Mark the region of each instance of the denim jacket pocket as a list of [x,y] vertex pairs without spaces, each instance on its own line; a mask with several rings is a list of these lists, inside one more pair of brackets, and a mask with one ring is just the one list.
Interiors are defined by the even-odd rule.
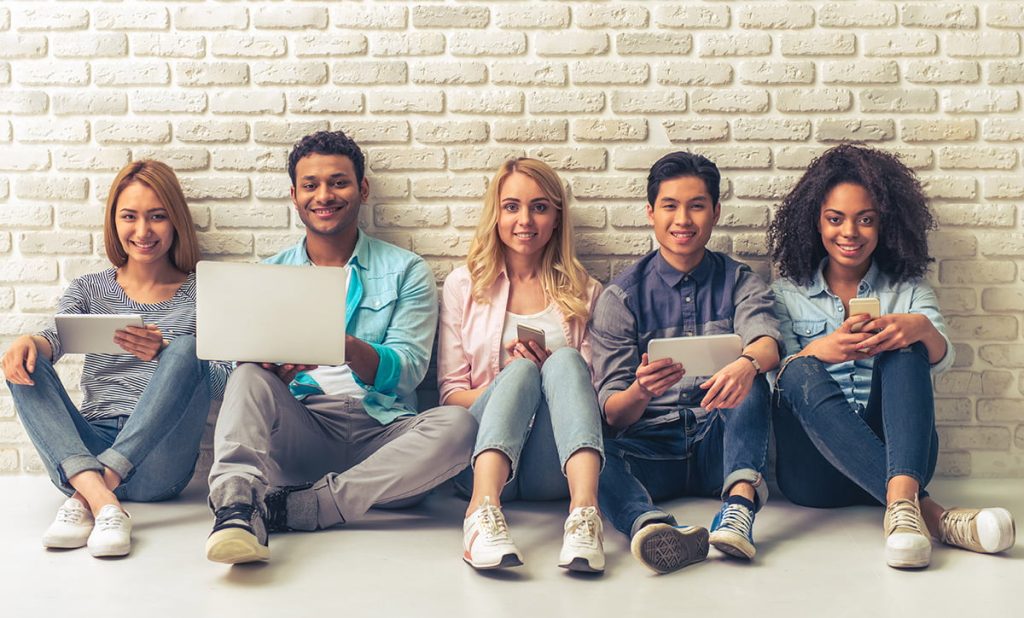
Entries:
[[801,349],[814,340],[823,336],[827,325],[826,320],[821,319],[817,320],[793,320],[791,324],[793,332],[799,341]]
[[355,335],[370,343],[382,343],[385,338],[397,304],[397,290],[382,290],[381,292],[372,296],[365,296],[360,303],[356,317]]

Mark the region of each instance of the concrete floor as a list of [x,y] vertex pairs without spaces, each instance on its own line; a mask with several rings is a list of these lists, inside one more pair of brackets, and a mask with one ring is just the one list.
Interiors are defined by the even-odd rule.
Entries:
[[[271,540],[271,564],[231,567],[205,561],[202,546],[212,524],[201,483],[194,483],[181,498],[168,503],[129,505],[135,524],[133,553],[126,559],[95,560],[85,550],[45,551],[38,540],[62,500],[42,476],[0,477],[0,489],[9,497],[0,504],[0,616],[51,616],[64,609],[74,616],[186,617],[289,616],[514,616],[518,618],[577,615],[606,616],[731,616],[746,612],[753,616],[1021,616],[1024,581],[1024,540],[1003,555],[987,556],[935,545],[930,569],[916,572],[893,571],[884,564],[880,508],[858,507],[829,511],[803,509],[776,498],[759,516],[755,529],[759,555],[751,565],[728,560],[713,549],[708,561],[662,577],[649,572],[629,555],[626,539],[613,530],[606,531],[607,573],[600,577],[571,575],[556,566],[564,504],[513,503],[505,511],[515,538],[527,560],[523,568],[489,574],[478,574],[461,561],[461,522],[464,503],[444,487],[414,509],[398,512],[373,511],[364,522],[328,531],[274,535]],[[951,505],[1002,505],[1024,518],[1024,480],[943,480],[928,488],[941,503]],[[708,525],[719,504],[711,499],[683,499],[666,504],[681,522]]]

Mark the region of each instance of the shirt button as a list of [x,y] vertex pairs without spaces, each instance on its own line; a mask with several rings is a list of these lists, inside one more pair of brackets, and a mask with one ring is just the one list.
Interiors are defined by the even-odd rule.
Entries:
[[685,300],[686,300],[687,303],[691,302],[691,300],[692,300],[690,296],[687,296]]
[[811,334],[811,329],[809,328],[807,328],[805,332],[807,335]]

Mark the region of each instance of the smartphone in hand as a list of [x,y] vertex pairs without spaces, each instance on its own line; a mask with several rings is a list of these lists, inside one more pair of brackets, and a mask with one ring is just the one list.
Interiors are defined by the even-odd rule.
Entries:
[[521,323],[517,324],[517,337],[524,345],[531,341],[536,342],[542,350],[546,349],[546,339],[544,331],[538,328]]
[[[880,316],[880,300],[876,297],[867,297],[863,298],[852,298],[849,302],[849,316],[860,314],[869,314],[872,319],[876,318]],[[859,332],[865,323],[863,322],[855,324],[851,327],[851,332]]]

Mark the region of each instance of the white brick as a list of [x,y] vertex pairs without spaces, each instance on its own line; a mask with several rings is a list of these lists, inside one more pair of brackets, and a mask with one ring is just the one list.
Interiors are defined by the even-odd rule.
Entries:
[[[256,143],[281,144],[291,145],[306,135],[319,131],[328,129],[329,123],[325,120],[315,120],[311,121],[258,121],[253,124],[253,138]],[[247,131],[243,134],[248,136]]]
[[442,91],[423,91],[403,90],[401,91],[370,91],[367,96],[367,103],[370,113],[441,113],[444,108],[444,95]]
[[897,156],[904,165],[914,170],[921,170],[933,168],[934,163],[934,158],[932,150],[926,147],[894,146],[885,145],[879,147],[879,149]]
[[648,253],[651,249],[651,239],[649,234],[595,233],[587,233],[577,234],[577,249],[580,254],[610,256],[617,255],[640,256]]
[[1015,206],[1002,204],[932,204],[931,208],[939,224],[943,226],[957,226],[1014,227],[1016,219]]
[[371,121],[353,120],[344,120],[331,123],[331,130],[341,130],[359,144],[386,143],[408,143],[411,134],[408,122],[399,120],[389,121],[375,120]]
[[194,35],[177,32],[172,34],[148,33],[130,35],[130,49],[136,57],[192,58],[196,59],[201,58],[205,55],[206,47],[206,39],[201,35]]
[[175,12],[173,20],[175,28],[179,30],[244,30],[249,24],[248,10],[243,7],[233,7],[220,4],[215,6],[191,6],[178,8]]
[[445,47],[444,34],[432,32],[414,32],[412,33],[385,33],[372,35],[370,48],[373,56],[426,56],[443,54]]
[[25,119],[27,120],[14,120],[14,138],[21,143],[82,143],[89,141],[89,122],[82,120]]
[[[52,313],[55,307],[57,307],[59,300],[63,292],[62,288],[55,286],[27,286],[16,290],[17,303],[20,310],[27,312],[47,312]],[[86,234],[86,240],[91,242],[91,238]]]
[[275,172],[286,168],[288,161],[288,151],[284,149],[257,149],[249,148],[235,148],[227,149],[219,148],[211,151],[213,169],[218,170]]
[[52,52],[55,57],[62,58],[122,57],[127,55],[128,48],[127,35],[120,33],[109,33],[94,35],[71,35],[56,37],[52,43]]
[[57,280],[57,261],[52,258],[23,258],[18,260],[7,260],[0,262],[0,282],[9,283],[51,283]]
[[98,7],[92,11],[93,25],[97,30],[166,30],[170,22],[166,8],[152,7],[141,8],[133,7],[129,8],[113,7]]
[[[78,254],[90,254],[92,250],[92,235],[87,232],[28,232],[19,235],[18,243],[19,249],[23,255]],[[50,305],[48,310],[52,311],[54,305]]]
[[982,133],[983,139],[987,141],[1001,142],[1024,141],[1024,119],[1006,118],[991,118],[984,121]]
[[968,288],[939,287],[935,291],[941,308],[944,315],[949,315],[957,313],[969,313],[975,311],[977,307],[977,296],[975,290]]
[[360,55],[365,54],[368,48],[368,43],[365,36],[357,33],[329,34],[318,33],[300,35],[294,39],[295,55],[300,57],[317,56],[331,56]]
[[938,37],[934,33],[900,31],[896,33],[868,33],[864,35],[864,53],[868,56],[917,56],[934,55],[938,48]]
[[568,120],[548,120],[524,119],[522,120],[499,120],[494,122],[492,134],[493,139],[498,142],[544,142],[549,143],[566,141],[568,137]]
[[102,224],[106,206],[102,204],[60,204],[55,207],[57,216],[56,221],[58,226],[63,229],[83,229],[94,231]]
[[423,256],[458,257],[464,257],[467,253],[473,236],[469,234],[438,233],[419,236],[414,236],[412,244],[413,250]]
[[772,45],[772,40],[770,35],[766,33],[731,33],[729,34],[699,34],[697,45],[700,57],[749,56],[767,55],[771,53]]
[[1017,111],[1019,107],[1019,92],[1015,89],[972,89],[968,91],[946,91],[942,93],[942,104],[943,110],[949,113],[1001,113]]
[[653,33],[647,32],[627,32],[616,35],[616,49],[620,56],[633,55],[650,55],[654,56],[675,55],[686,55],[692,50],[692,36],[688,33],[658,32]]
[[727,6],[697,5],[680,3],[657,7],[655,14],[655,24],[661,27],[691,29],[728,28],[730,22],[730,11]]
[[253,82],[261,86],[274,85],[319,85],[327,82],[327,65],[322,62],[298,61],[275,61],[273,62],[256,62],[251,66]]
[[606,168],[607,160],[607,154],[605,148],[575,147],[566,147],[546,146],[533,149],[527,154],[532,157],[543,161],[556,170],[569,171],[599,171]]
[[573,136],[577,141],[645,141],[648,134],[646,119],[620,120],[612,120],[591,118],[589,119],[573,120],[572,130]]
[[486,122],[480,121],[445,121],[426,121],[417,123],[414,132],[415,140],[421,143],[432,144],[482,143],[488,140],[488,127]]
[[692,95],[691,106],[694,112],[727,112],[731,113],[740,112],[754,113],[767,111],[769,107],[769,100],[768,93],[762,90],[723,89],[718,90],[708,89],[695,89]]
[[55,154],[55,165],[57,169],[64,171],[98,171],[117,172],[131,161],[131,152],[126,148],[110,148],[84,147],[82,148],[61,148]]
[[606,53],[609,48],[608,34],[593,32],[565,31],[557,33],[540,32],[535,34],[534,47],[538,56],[585,56],[600,55]]
[[484,28],[489,24],[490,10],[484,7],[466,6],[437,6],[422,5],[412,7],[412,23],[415,28],[440,28],[451,29],[474,28]]
[[207,109],[207,97],[205,93],[198,92],[151,90],[133,92],[130,98],[130,109],[136,113],[201,113]]
[[945,176],[929,176],[922,179],[922,187],[926,197],[938,199],[973,199],[977,197],[976,181],[972,178],[968,178]]
[[51,206],[42,205],[32,205],[8,204],[0,209],[0,228],[16,229],[21,228],[45,228],[51,226],[53,219]]
[[860,91],[860,110],[866,112],[893,112],[900,113],[915,112],[920,113],[935,112],[938,107],[938,100],[937,91],[930,89],[873,88]]
[[670,141],[674,143],[700,141],[722,141],[728,139],[729,133],[729,122],[723,119],[706,119],[704,120],[665,120],[661,122]]
[[492,173],[500,165],[509,159],[525,156],[525,152],[521,149],[512,147],[476,147],[474,148],[449,148],[448,153],[448,169],[455,171],[480,170]]
[[574,63],[571,69],[572,80],[574,84],[585,85],[641,85],[646,83],[650,77],[647,63],[600,61],[589,60]]
[[977,123],[973,120],[908,119],[901,121],[901,138],[908,142],[935,142],[958,141],[973,141],[977,133]]
[[807,120],[765,119],[758,119],[738,118],[732,122],[732,135],[738,141],[805,141],[811,136],[811,122]]
[[170,123],[158,121],[136,121],[132,120],[124,121],[96,120],[94,124],[94,137],[99,144],[126,143],[168,143],[171,138]]
[[818,9],[818,25],[822,27],[851,28],[860,27],[864,28],[894,26],[897,21],[896,5],[890,4],[875,3],[869,4],[845,3],[843,4],[825,4]]
[[290,179],[285,175],[260,175],[253,179],[253,193],[256,198],[263,200],[289,200]]
[[178,123],[175,128],[175,136],[179,141],[205,143],[228,142],[241,142],[248,141],[249,133],[248,123],[241,121],[233,121],[187,120]]
[[985,190],[984,197],[994,199],[1011,199],[1024,198],[1024,180],[1019,175],[1001,176],[986,175],[984,182]]
[[257,58],[280,57],[287,54],[287,41],[283,35],[259,35],[222,33],[211,36],[211,52],[213,56],[235,58]]
[[4,62],[0,62],[0,85],[5,85],[10,83],[11,77],[11,70],[10,63]]
[[798,176],[773,175],[771,176],[741,176],[733,179],[734,193],[737,197],[748,199],[769,199],[778,200],[785,196],[799,180]]
[[[410,209],[407,205],[375,204],[372,211],[374,223],[377,227],[390,228],[434,228],[446,226],[448,222],[448,209],[443,206],[435,206],[419,205],[415,208]],[[429,179],[440,184],[447,179]]]
[[477,62],[418,62],[413,64],[411,79],[413,83],[437,85],[463,85],[482,84],[487,81],[487,68],[485,64]]
[[87,28],[89,24],[89,12],[83,8],[48,7],[44,8],[19,8],[14,9],[12,22],[18,31],[40,31],[55,30],[59,31],[80,30]]
[[776,105],[778,110],[784,112],[831,112],[848,111],[852,106],[852,96],[849,90],[833,88],[824,88],[820,89],[782,89],[776,92]]
[[813,32],[809,33],[786,33],[781,36],[781,51],[783,56],[846,56],[856,54],[856,35],[848,33]]
[[408,9],[400,6],[352,6],[350,2],[331,8],[331,22],[335,27],[365,30],[401,30],[406,28],[408,21]]
[[[742,146],[730,145],[716,146],[700,144],[692,144],[685,149],[704,156],[715,162],[719,169],[767,169],[771,167],[771,148],[764,146]],[[676,146],[656,148],[646,147],[616,147],[613,157],[614,169],[645,171],[660,157],[680,149]],[[723,195],[727,193],[728,182],[722,181]]]
[[794,29],[809,28],[814,25],[814,10],[811,6],[797,5],[770,5],[759,4],[740,7],[738,21],[741,28],[762,30],[769,29]]
[[68,93],[59,93],[54,95],[53,104],[54,113],[58,115],[74,115],[79,114],[92,116],[97,115],[115,115],[125,113],[128,107],[127,96],[121,92],[79,91]]
[[484,33],[470,32],[456,32],[449,35],[448,49],[450,54],[457,57],[462,56],[515,56],[524,54],[526,50],[526,35],[518,32],[488,32]]
[[146,62],[132,63],[131,70],[126,70],[124,61],[104,61],[92,63],[94,74],[94,82],[101,86],[133,86],[166,85],[170,83],[170,70],[166,62]]
[[1018,3],[1006,2],[1000,3],[991,3],[986,6],[986,19],[985,23],[989,26],[999,28],[1020,28],[1024,27],[1024,6]]
[[250,197],[249,181],[245,178],[221,177],[180,177],[179,179],[186,197],[190,199],[240,199]]
[[578,90],[552,92],[534,91],[528,93],[528,108],[531,113],[589,113],[602,111],[605,106],[605,96],[603,92],[597,92]]
[[295,113],[312,113],[316,114],[331,113],[361,113],[363,109],[362,94],[348,92],[324,91],[309,90],[309,91],[287,92],[288,109]]
[[838,84],[896,83],[899,79],[899,70],[898,65],[895,61],[885,60],[859,60],[857,61],[836,61],[823,63],[823,83]]
[[746,84],[809,84],[814,82],[815,76],[815,68],[813,62],[783,62],[747,61],[739,64],[739,82]]
[[658,68],[657,78],[659,83],[665,85],[718,85],[727,84],[732,81],[732,66],[726,63],[715,63],[691,61],[661,63]]
[[1016,167],[1018,159],[1016,149],[1003,147],[965,146],[946,146],[939,149],[939,166],[945,169],[995,169],[1010,170]]
[[139,147],[134,150],[134,160],[152,159],[160,161],[168,165],[178,172],[204,170],[209,167],[209,152],[204,148],[179,148],[163,146],[159,147]]
[[1024,290],[1016,288],[987,288],[982,291],[982,307],[987,311],[1005,311],[1017,313],[1024,312]]
[[590,29],[643,28],[648,24],[648,10],[642,6],[622,5],[615,5],[609,6],[590,3],[578,5],[574,8],[573,15],[576,25],[581,28]]
[[571,179],[572,195],[579,199],[599,199],[644,198],[646,194],[646,179],[635,175],[626,176],[604,175],[602,176],[576,176]]
[[[412,183],[412,195],[418,199],[477,199],[482,198],[487,186],[487,179],[483,176],[432,176],[414,179]],[[414,216],[409,211],[408,206],[401,206],[407,217]],[[447,225],[447,209],[444,210],[445,216],[440,225]],[[383,225],[378,220],[376,225]]]
[[386,85],[403,84],[408,81],[408,71],[406,62],[388,61],[368,61],[346,60],[334,63],[331,69],[332,83],[342,85]]
[[326,7],[284,6],[257,7],[252,14],[252,23],[255,28],[262,29],[325,29],[328,21],[328,11]]
[[1014,57],[1019,55],[1021,50],[1020,35],[1016,32],[987,31],[983,34],[979,33],[954,33],[946,36],[944,47],[948,55],[953,58],[1000,57]]
[[41,58],[46,56],[47,52],[47,39],[45,35],[27,34],[2,34],[0,37],[0,58],[15,59]]
[[677,91],[662,91],[639,90],[635,91],[613,91],[611,102],[612,112],[619,114],[651,114],[684,112],[687,108],[687,99],[685,93]]
[[901,11],[900,22],[905,27],[946,28],[974,28],[977,24],[977,7],[964,4],[950,4],[934,2],[924,4],[905,4],[900,7]]
[[988,83],[997,85],[1008,84],[1024,84],[1024,62],[1016,61],[1010,61],[1008,62],[993,62],[988,65],[988,72],[989,76]]
[[207,256],[235,256],[252,255],[254,244],[251,233],[222,233],[200,232],[197,234],[201,252]]
[[29,86],[82,86],[88,84],[90,79],[90,68],[88,63],[84,62],[63,61],[61,62],[46,62],[15,64],[13,73],[14,79],[19,84]]
[[498,27],[505,29],[560,29],[568,27],[570,20],[570,7],[556,5],[549,3],[533,4],[527,7],[515,6],[495,8],[495,22]]
[[[100,271],[110,267],[109,261],[104,258],[92,258],[80,256],[69,258],[65,258],[61,260],[60,269],[63,281],[69,282],[75,278],[88,274]],[[77,384],[79,380],[72,380],[64,384]],[[61,363],[57,368],[65,364]],[[80,368],[81,364],[76,366]]]
[[895,138],[895,122],[891,120],[825,119],[816,122],[816,138],[820,141],[828,142],[837,141],[885,141]]
[[369,167],[375,171],[396,171],[437,170],[444,169],[446,159],[444,150],[439,148],[374,148],[369,152],[368,161]]
[[288,206],[246,205],[237,205],[229,204],[216,207],[213,213],[213,221],[218,229],[256,228],[287,228],[289,223],[289,210]]
[[905,79],[912,83],[976,83],[980,77],[979,64],[973,61],[954,61],[945,59],[940,61],[924,60],[910,62],[906,66]]
[[240,62],[185,62],[176,64],[175,71],[177,85],[185,86],[219,86],[244,85],[249,82],[249,69],[248,64]]
[[[930,254],[937,259],[956,258],[971,258],[977,256],[978,240],[975,235],[961,232],[934,231],[929,234]],[[953,339],[960,339],[959,335],[953,335]],[[964,324],[963,319],[959,323]]]
[[496,62],[491,65],[490,78],[492,83],[498,85],[533,86],[561,86],[567,84],[568,76],[568,70],[566,64],[562,63],[542,62],[517,62]]
[[485,91],[453,91],[448,97],[448,111],[455,113],[492,114],[517,114],[523,112],[523,94],[519,92],[507,92],[487,90]]
[[48,149],[44,148],[31,147],[11,148],[0,148],[0,170],[7,171],[41,171],[50,168],[50,158]]
[[6,30],[10,29],[11,22],[10,15],[10,10],[7,8],[0,8],[0,31]]

